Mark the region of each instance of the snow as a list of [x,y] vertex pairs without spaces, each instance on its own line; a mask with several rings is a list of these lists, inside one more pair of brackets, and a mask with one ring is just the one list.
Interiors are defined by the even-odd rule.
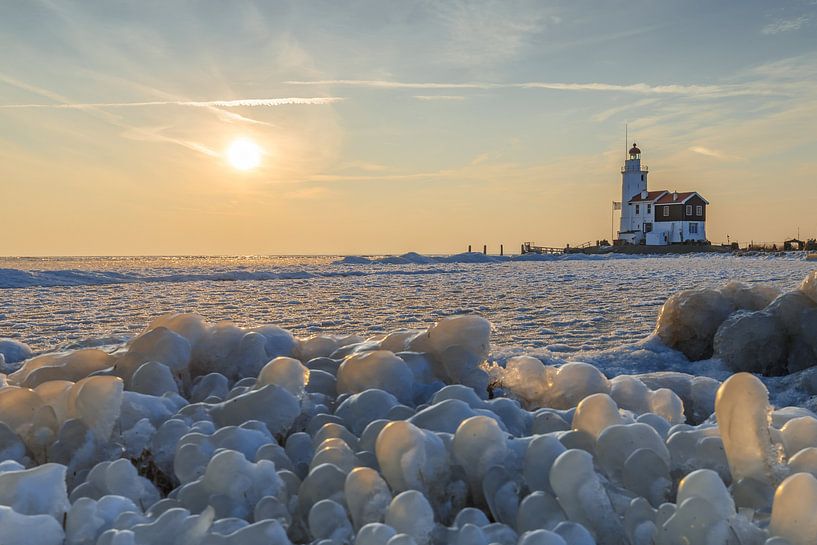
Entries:
[[[813,544],[817,476],[817,369],[812,351],[815,274],[801,282],[679,286],[662,310],[654,335],[629,343],[626,335],[597,344],[586,340],[606,329],[616,306],[598,297],[563,313],[561,293],[546,281],[520,299],[503,303],[518,321],[489,322],[496,299],[482,309],[476,304],[370,331],[357,317],[378,305],[341,292],[320,304],[335,307],[337,330],[298,330],[206,318],[176,311],[160,316],[128,341],[111,346],[58,346],[13,365],[0,383],[0,542],[29,543],[33,531],[40,543],[95,544],[389,544],[444,545],[740,543],[744,545]],[[482,270],[474,276],[494,287],[502,284],[496,273],[522,268],[569,284],[603,264],[634,275],[632,289],[650,279],[639,268],[672,261],[609,258],[528,261],[477,254],[428,258],[412,255],[325,266],[324,272],[346,270],[346,276],[320,278],[350,283],[368,277],[370,294],[389,293],[406,314],[414,312],[412,292],[422,294],[425,280],[404,291],[388,291],[389,272],[443,270],[422,276],[464,275],[451,265]],[[497,343],[510,323],[522,323],[526,338],[541,330],[539,319],[565,324],[560,341],[525,346]],[[799,270],[799,261],[781,259],[773,263],[780,278]],[[264,301],[268,308],[296,300],[297,282],[285,299]],[[466,297],[463,287],[447,281],[451,298]],[[778,377],[731,372],[746,367]],[[783,338],[773,359],[769,338]],[[763,271],[760,259],[749,265]]]

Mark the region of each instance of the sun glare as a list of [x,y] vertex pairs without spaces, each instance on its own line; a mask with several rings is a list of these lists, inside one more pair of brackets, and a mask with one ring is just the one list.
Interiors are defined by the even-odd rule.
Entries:
[[262,153],[262,150],[254,141],[244,138],[233,140],[226,152],[228,161],[233,168],[243,171],[248,171],[256,168],[260,165]]

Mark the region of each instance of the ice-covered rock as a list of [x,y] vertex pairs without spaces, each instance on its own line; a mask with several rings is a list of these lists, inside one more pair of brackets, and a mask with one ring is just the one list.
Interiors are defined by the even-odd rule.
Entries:
[[123,384],[121,380],[115,377],[98,376],[85,378],[79,381],[72,386],[67,399],[68,414],[84,423],[94,434],[98,438],[102,440],[109,438],[120,413],[123,397]]
[[331,500],[321,500],[313,505],[309,513],[309,530],[314,539],[321,540],[331,540],[338,543],[348,543],[351,539],[354,533],[346,511],[343,506]]
[[524,533],[519,540],[519,545],[569,545],[559,534],[546,530],[540,529]]
[[715,356],[719,358],[733,371],[738,372],[742,371],[772,375],[780,375],[787,372],[787,342],[786,333],[781,323],[771,314],[764,312],[739,312],[728,318],[719,328],[714,339]]
[[782,446],[772,440],[769,425],[769,417],[771,410],[768,401],[768,391],[760,380],[748,373],[737,373],[724,382],[718,391],[716,402],[716,414],[719,428],[734,483],[747,478],[761,483],[778,484],[781,474],[780,461]]
[[53,463],[47,463],[31,469],[7,471],[0,473],[0,505],[11,507],[16,513],[23,515],[47,515],[60,522],[69,505],[65,482],[66,470],[65,466]]
[[338,369],[337,382],[337,390],[339,394],[348,393],[354,394],[362,392],[368,389],[379,389],[392,394],[400,403],[412,403],[412,395],[413,373],[402,360],[389,351],[372,351],[352,355],[346,358]]
[[713,470],[701,469],[693,472],[684,477],[679,484],[677,495],[677,505],[681,504],[688,499],[694,497],[700,497],[709,500],[719,518],[726,519],[737,514],[734,501],[720,477]]
[[721,325],[736,309],[734,302],[718,290],[712,289],[696,289],[680,291],[671,296],[661,308],[656,325],[655,333],[666,345],[681,351],[691,360],[699,360],[711,357],[713,350],[713,341],[716,332]]
[[670,477],[670,454],[661,436],[649,425],[642,423],[634,423],[626,425],[615,425],[607,427],[597,438],[596,451],[599,464],[610,478],[646,498],[654,505],[660,505],[665,498],[672,484]]
[[101,534],[111,528],[115,520],[121,513],[128,512],[138,513],[142,511],[130,500],[121,496],[109,495],[96,500],[89,498],[80,498],[73,503],[66,517],[65,529],[66,545],[94,545]]
[[548,530],[554,530],[558,524],[566,520],[567,517],[556,499],[551,493],[541,490],[537,490],[526,496],[521,502],[517,513],[516,528],[520,533],[541,529]]
[[752,311],[762,310],[780,295],[780,290],[774,287],[761,284],[756,284],[750,285],[742,282],[734,281],[730,281],[718,290],[734,304],[735,308]]
[[812,271],[802,282],[799,287],[799,291],[803,293],[816,303],[817,303],[817,271]]
[[788,463],[787,464],[791,473],[802,473],[800,472],[810,473],[816,477],[817,477],[817,448],[813,447],[809,447],[801,450],[789,458]]
[[553,378],[552,390],[549,394],[549,401],[545,406],[561,409],[568,409],[577,406],[581,400],[593,394],[600,393],[606,394],[610,392],[610,384],[606,377],[595,367],[589,364],[578,362],[573,362],[565,364],[558,368]]
[[573,420],[573,429],[587,434],[594,439],[598,438],[605,429],[611,426],[628,423],[630,420],[621,414],[615,402],[609,395],[602,393],[597,393],[586,397],[577,405]]
[[625,540],[621,523],[593,466],[592,456],[585,451],[572,449],[561,454],[554,463],[550,472],[550,481],[560,505],[571,520],[581,524],[593,532],[596,540],[600,545],[621,543]]
[[[228,400],[212,406],[210,413],[218,426],[240,425],[249,420],[258,419],[264,422],[273,435],[285,435],[300,413],[300,404],[297,398],[284,388],[274,384],[269,384],[259,389],[248,392]],[[268,410],[272,406],[276,410]]]
[[355,539],[355,545],[387,545],[388,541],[398,533],[391,527],[381,523],[370,523],[361,528],[358,532]]
[[479,502],[482,498],[482,485],[485,475],[492,466],[504,463],[509,455],[506,434],[499,427],[495,420],[485,416],[474,416],[461,423],[455,433],[451,447],[454,458],[465,471],[471,488],[472,494]]
[[140,365],[131,378],[131,387],[133,391],[154,396],[161,396],[167,392],[179,394],[178,386],[171,370],[167,365],[154,361],[150,361]]
[[378,523],[383,521],[387,510],[392,500],[392,494],[386,483],[376,470],[365,467],[358,467],[350,471],[346,479],[344,488],[346,501],[355,528],[359,529],[371,523]]
[[434,529],[434,514],[431,506],[425,496],[417,490],[407,490],[394,497],[389,506],[385,518],[385,523],[400,533],[404,533],[412,537],[417,545],[426,545],[430,542],[432,530]]
[[485,360],[489,352],[491,325],[486,319],[475,315],[464,315],[444,318],[436,323],[426,331],[419,334],[408,343],[408,350],[428,353],[434,362],[436,374],[447,383],[458,383],[471,387],[481,396],[487,395],[488,375],[479,367]]
[[136,469],[127,459],[121,458],[112,462],[108,461],[98,463],[89,473],[86,482],[74,489],[71,494],[71,500],[75,501],[81,498],[89,498],[95,500],[99,500],[105,496],[119,496],[129,499],[144,511],[160,499],[160,493],[152,483],[138,474]]
[[174,375],[182,375],[187,373],[191,358],[192,350],[191,344],[187,338],[165,327],[160,326],[149,330],[141,334],[131,341],[125,354],[116,361],[116,372],[130,384],[131,377],[145,362],[158,362],[168,367]]
[[272,360],[263,367],[258,375],[258,379],[256,385],[259,388],[269,384],[275,384],[287,390],[294,396],[299,399],[303,397],[306,384],[309,382],[310,373],[309,369],[302,365],[300,361],[296,359],[288,357],[281,356]]
[[806,448],[817,447],[817,418],[810,416],[804,416],[790,419],[780,430],[780,434],[785,450],[786,456],[791,457]]
[[[175,474],[183,484],[189,483],[203,475],[208,463],[216,451],[220,449],[228,449],[242,453],[248,460],[253,459],[262,447],[275,442],[274,438],[264,424],[258,421],[248,421],[239,426],[228,426],[220,428],[209,434],[199,430],[192,431],[180,437],[175,445],[175,454],[173,464]],[[179,428],[180,432],[189,428]]]
[[217,518],[236,517],[247,519],[251,517],[256,504],[265,496],[277,496],[285,501],[285,487],[272,462],[261,460],[255,463],[250,462],[239,452],[224,449],[217,452],[210,460],[203,476],[199,479],[183,486],[178,490],[177,500],[193,513],[201,513],[209,506],[215,510]]
[[380,389],[369,389],[348,397],[335,409],[335,414],[343,420],[348,429],[359,435],[374,420],[385,418],[391,409],[398,405],[398,399],[392,394]]
[[33,543],[32,539],[35,535],[37,545],[61,545],[64,540],[64,532],[59,522],[49,515],[27,515],[21,514],[9,507],[0,505],[0,533],[3,545],[29,545]]
[[409,490],[417,490],[434,499],[442,496],[450,474],[449,459],[447,450],[441,439],[435,434],[419,428],[405,421],[395,421],[386,425],[379,434],[376,443],[376,454],[381,473],[392,490],[397,493]]
[[15,372],[9,375],[9,381],[14,384],[32,388],[48,381],[61,380],[75,382],[87,377],[93,373],[113,366],[116,359],[100,349],[83,349],[67,353],[44,354],[28,360]]
[[611,390],[610,381],[593,365],[580,362],[570,362],[558,367],[546,366],[535,358],[523,356],[509,359],[504,370],[498,371],[498,378],[502,385],[525,404],[527,408],[547,407],[559,409],[568,409],[574,407],[583,399],[592,394],[601,393],[608,394]]
[[777,489],[775,494],[769,531],[769,535],[785,539],[792,545],[811,545],[817,542],[817,479],[809,473],[795,473],[783,481]]

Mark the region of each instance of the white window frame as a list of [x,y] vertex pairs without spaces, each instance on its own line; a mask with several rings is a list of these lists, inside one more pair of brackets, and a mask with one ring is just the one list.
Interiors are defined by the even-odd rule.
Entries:
[[686,205],[686,215],[688,216],[692,216],[693,209],[692,205]]
[[696,222],[690,222],[689,225],[689,233],[697,235],[698,233],[698,223]]
[[703,215],[703,206],[701,205],[696,205],[696,216],[698,217],[702,217]]
[[666,205],[663,209],[663,217],[669,217],[669,207],[667,206]]
[[640,206],[641,205],[637,204],[635,206],[635,213],[636,215],[640,214]]

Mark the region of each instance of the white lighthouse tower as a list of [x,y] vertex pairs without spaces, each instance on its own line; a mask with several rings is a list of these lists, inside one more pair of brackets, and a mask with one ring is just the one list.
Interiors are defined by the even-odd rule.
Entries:
[[648,170],[646,166],[642,167],[640,157],[641,151],[634,142],[628,153],[629,158],[625,160],[625,165],[621,168],[622,179],[621,212],[619,239],[626,243],[637,244],[642,237],[642,219],[630,202],[636,196],[647,191],[647,180]]

